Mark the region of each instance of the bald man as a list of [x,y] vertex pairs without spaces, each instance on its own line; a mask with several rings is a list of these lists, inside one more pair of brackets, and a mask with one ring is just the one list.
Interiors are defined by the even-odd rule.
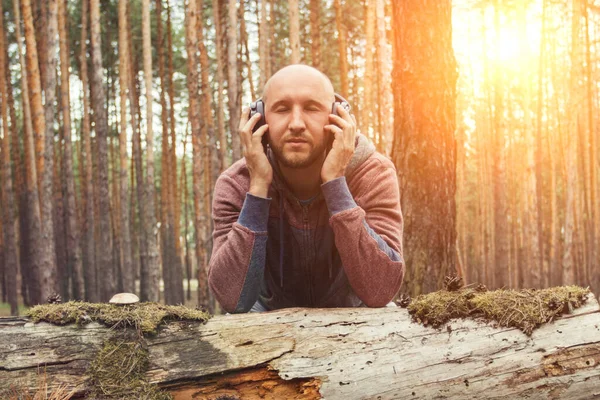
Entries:
[[[243,111],[239,128],[244,157],[222,173],[215,185],[213,204],[213,249],[208,272],[209,286],[222,307],[228,312],[266,311],[289,307],[381,307],[387,305],[399,290],[404,274],[402,251],[402,217],[400,208],[398,183],[394,166],[387,158],[377,152],[366,137],[357,132],[355,118],[335,102],[334,89],[329,79],[319,71],[306,65],[291,65],[280,70],[269,79],[262,91],[266,124],[253,130],[261,118],[260,113],[249,117],[249,108]],[[268,136],[266,152],[262,144],[263,134]]]

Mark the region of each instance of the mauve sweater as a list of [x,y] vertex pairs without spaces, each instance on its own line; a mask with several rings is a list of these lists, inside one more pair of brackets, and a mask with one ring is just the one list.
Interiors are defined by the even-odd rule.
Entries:
[[321,185],[321,192],[311,200],[299,201],[285,185],[270,150],[268,155],[274,169],[273,180],[266,199],[249,194],[250,179],[244,158],[239,160],[221,174],[215,185],[213,201],[213,250],[208,269],[209,286],[222,307],[229,312],[248,312],[257,302],[258,308],[269,310],[288,307],[352,307],[359,306],[382,307],[391,301],[400,288],[404,273],[402,250],[402,231],[403,227],[396,170],[392,162],[374,150],[374,146],[360,133],[357,137],[355,152],[344,176]]

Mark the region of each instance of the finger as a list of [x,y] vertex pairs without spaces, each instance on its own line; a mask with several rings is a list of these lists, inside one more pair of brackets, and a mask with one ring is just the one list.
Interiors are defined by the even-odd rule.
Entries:
[[330,135],[335,135],[335,138],[338,139],[338,134],[341,138],[344,132],[339,126],[331,124],[330,125],[326,125],[324,128],[324,130],[328,131]]
[[344,129],[350,126],[350,122],[349,122],[341,117],[334,114],[330,114],[329,117],[330,122],[337,125],[341,128]]
[[351,114],[340,104],[338,104],[337,107],[337,111],[338,115],[349,122],[351,122]]
[[267,123],[256,130],[252,135],[252,142],[255,143],[262,140],[262,138],[267,131],[268,130],[268,126]]
[[243,107],[238,128],[238,130],[239,130],[243,129],[244,125],[245,125],[249,118],[250,108],[248,107]]
[[251,141],[252,132],[253,126],[257,123],[259,119],[260,121],[261,115],[257,113],[257,114],[254,115],[248,120],[245,123],[240,129],[239,131],[242,142],[244,145],[249,146]]

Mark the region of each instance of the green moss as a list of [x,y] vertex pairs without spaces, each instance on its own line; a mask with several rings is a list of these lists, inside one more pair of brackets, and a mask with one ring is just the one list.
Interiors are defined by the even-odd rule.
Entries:
[[73,301],[62,304],[48,304],[35,306],[26,313],[35,322],[42,321],[60,325],[75,323],[81,325],[91,322],[97,322],[112,327],[121,327],[134,329],[121,331],[112,338],[106,341],[88,368],[92,398],[131,399],[160,400],[171,399],[170,395],[159,390],[158,386],[148,383],[145,374],[148,368],[148,353],[145,347],[144,334],[154,334],[162,323],[175,320],[189,320],[205,322],[210,318],[209,314],[203,311],[191,309],[183,306],[167,306],[156,303],[140,303],[128,305],[100,304]]
[[155,385],[149,383],[145,375],[149,363],[147,351],[144,347],[142,340],[136,339],[131,340],[120,338],[114,338],[105,342],[104,347],[100,350],[95,359],[91,364],[88,372],[92,389],[91,398],[139,399],[156,400],[165,400],[172,399],[171,395],[162,391]]
[[60,325],[75,323],[81,325],[91,322],[98,322],[111,327],[133,327],[145,334],[156,333],[157,328],[165,322],[173,320],[192,320],[205,322],[211,317],[208,313],[183,306],[169,306],[156,303],[139,303],[128,305],[117,305],[105,303],[91,303],[73,301],[62,304],[48,304],[35,306],[26,313],[34,322],[42,321]]
[[569,312],[585,303],[589,289],[573,286],[558,287],[540,290],[527,289],[521,290],[503,290],[487,291],[483,286],[476,288],[465,288],[455,291],[443,290],[425,295],[418,296],[409,304],[408,309],[414,320],[425,325],[437,328],[454,318],[473,318],[496,322],[499,326],[508,327],[516,327],[528,335],[535,329],[544,323],[549,322],[561,315]]

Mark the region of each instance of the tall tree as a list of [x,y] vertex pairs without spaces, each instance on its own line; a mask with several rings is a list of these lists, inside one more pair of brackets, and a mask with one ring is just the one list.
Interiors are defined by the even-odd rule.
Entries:
[[309,4],[310,16],[311,49],[312,66],[318,69],[321,69],[321,28],[320,24],[321,18],[321,4],[320,0],[310,0]]
[[216,40],[217,78],[217,107],[216,111],[219,146],[219,151],[221,166],[221,170],[225,170],[228,166],[226,161],[227,145],[224,123],[223,96],[224,78],[223,73],[224,69],[223,50],[223,45],[222,22],[220,13],[219,0],[212,0],[214,21]]
[[241,147],[240,138],[237,134],[237,127],[239,123],[240,115],[240,92],[238,82],[238,61],[237,57],[238,41],[238,37],[237,30],[238,24],[236,0],[228,0],[228,19],[227,38],[228,44],[227,48],[228,52],[227,56],[228,62],[228,94],[229,116],[229,123],[232,145],[232,162],[238,161],[241,157]]
[[149,0],[142,0],[142,24],[144,80],[145,84],[146,110],[146,169],[145,196],[144,200],[146,209],[145,233],[147,246],[147,258],[146,262],[143,266],[141,277],[141,296],[142,300],[151,301],[158,301],[159,297],[159,259],[157,242],[154,234],[155,222],[154,177],[154,140],[152,122],[153,115],[152,110],[153,99],[152,92],[152,57],[150,27],[150,9]]
[[300,48],[299,9],[298,0],[288,0],[289,20],[289,37],[291,53],[290,62],[291,64],[295,64],[300,63]]
[[99,219],[99,241],[97,245],[98,276],[100,300],[107,300],[116,290],[116,281],[113,267],[111,238],[110,217],[107,138],[108,132],[107,116],[105,111],[106,99],[104,88],[101,43],[99,0],[90,0],[90,14],[91,48],[93,70],[91,82],[92,104],[94,112],[94,117],[97,147],[97,156],[98,182],[96,186],[98,191]]
[[96,263],[94,234],[95,230],[95,222],[93,188],[93,174],[92,149],[90,129],[90,101],[88,91],[89,86],[88,81],[87,48],[89,12],[89,0],[82,0],[81,29],[80,70],[82,85],[82,95],[83,111],[81,133],[81,138],[84,153],[85,153],[83,169],[84,173],[82,179],[84,203],[82,231],[83,244],[82,248],[84,272],[85,294],[86,301],[96,302],[100,299],[98,290],[97,277],[97,267]]
[[391,89],[391,56],[388,45],[385,17],[385,0],[376,0],[377,52],[377,69],[380,83],[377,97],[378,101],[373,103],[378,109],[379,113],[380,125],[378,135],[377,147],[378,151],[384,154],[389,153],[391,146],[393,115],[390,111],[392,108],[393,101]]
[[60,50],[61,90],[61,101],[62,107],[64,139],[63,168],[66,190],[66,205],[65,209],[68,268],[71,272],[72,286],[72,298],[79,300],[84,300],[84,282],[79,231],[77,221],[77,210],[75,200],[75,186],[73,168],[73,153],[71,137],[71,127],[69,69],[70,64],[67,31],[67,11],[65,5],[65,0],[58,0],[58,21]]
[[[566,164],[566,179],[565,186],[566,194],[563,253],[562,266],[562,284],[570,285],[576,283],[576,246],[575,242],[576,222],[576,215],[577,179],[577,148],[575,140],[567,140],[565,152]],[[576,137],[578,131],[581,108],[580,104],[583,100],[581,82],[581,51],[580,32],[581,26],[580,21],[584,6],[584,0],[571,0],[572,11],[571,34],[571,65],[569,85],[568,124],[568,133]]]
[[30,101],[32,124],[34,132],[37,181],[41,205],[44,201],[43,196],[42,183],[44,166],[45,124],[45,115],[42,103],[42,90],[40,74],[37,43],[35,34],[34,21],[32,13],[31,0],[22,0],[21,2],[26,49],[26,60],[28,72],[28,85]]
[[202,164],[204,152],[201,144],[207,142],[201,139],[202,135],[200,115],[200,103],[198,87],[197,53],[198,43],[198,38],[196,33],[198,13],[196,0],[189,0],[186,11],[186,41],[188,76],[187,82],[189,99],[188,112],[188,117],[191,125],[192,133],[193,155],[192,172],[193,182],[194,224],[196,241],[196,254],[198,262],[197,276],[198,280],[198,306],[208,308],[209,303],[206,273],[203,264],[203,257],[205,229],[203,222],[203,212],[202,201],[205,195],[204,191],[206,187],[203,183]]
[[164,42],[162,15],[162,0],[156,0],[156,13],[157,47],[159,76],[161,85],[160,94],[162,130],[162,150],[161,159],[162,163],[161,176],[161,215],[162,219],[161,226],[163,265],[163,278],[165,290],[165,303],[170,304],[182,304],[184,301],[182,267],[180,258],[177,257],[176,242],[179,236],[175,230],[174,189],[172,181],[177,179],[176,174],[177,165],[173,159],[169,145],[169,110],[167,106],[167,96],[169,91],[167,73],[165,69]]
[[127,97],[129,70],[128,62],[129,58],[128,49],[129,51],[127,31],[127,0],[119,0],[118,18],[119,20],[119,78],[120,100],[120,128],[119,137],[120,171],[119,177],[120,183],[120,194],[121,198],[119,211],[121,226],[121,246],[120,257],[122,276],[123,290],[127,292],[133,292],[135,288],[134,281],[134,273],[132,257],[131,244],[130,207],[130,199],[128,175],[127,126]]
[[[508,195],[507,190],[506,151],[504,125],[504,104],[505,100],[503,92],[505,88],[502,76],[504,72],[501,65],[497,63],[494,73],[493,134],[493,146],[491,150],[493,172],[493,212],[494,218],[493,222],[495,243],[494,248],[494,287],[499,288],[503,287],[509,283],[508,269],[509,241],[510,236],[508,218]],[[499,0],[494,1],[494,25],[497,39],[501,34],[501,9]],[[501,52],[499,40],[496,44],[496,52]]]
[[336,25],[338,37],[338,51],[340,59],[340,71],[341,91],[341,95],[348,99],[349,92],[348,73],[347,48],[347,30],[343,20],[343,13],[341,0],[334,0],[334,3],[336,15]]
[[269,48],[270,38],[268,33],[269,29],[267,17],[267,0],[260,0],[260,8],[259,31],[259,66],[260,72],[259,87],[262,88],[270,76],[270,61]]
[[392,24],[395,28],[394,37],[395,56],[393,71],[395,133],[392,157],[399,175],[401,203],[405,220],[404,244],[407,249],[405,262],[407,270],[406,287],[411,294],[427,293],[439,288],[446,273],[454,272],[456,231],[455,224],[456,213],[455,200],[456,178],[456,144],[454,136],[457,70],[452,46],[451,1],[427,0],[419,2],[393,2]]
[[358,124],[363,132],[371,137],[370,130],[370,126],[374,125],[372,120],[375,116],[374,109],[374,87],[376,82],[374,72],[374,64],[375,36],[375,15],[376,7],[375,0],[368,0],[366,6],[366,46],[364,47],[365,53],[365,65],[363,85],[363,90],[364,96],[361,102],[360,112]]
[[[3,248],[2,254],[4,277],[4,284],[6,299],[10,305],[12,315],[18,315],[17,282],[18,267],[17,244],[16,213],[11,164],[11,148],[8,112],[8,108],[5,64],[6,46],[4,40],[4,15],[3,8],[0,1],[0,103],[2,123],[2,138],[0,142],[1,163],[0,170],[2,181],[1,195],[2,211],[2,236]],[[13,124],[17,121],[12,120]]]
[[[29,278],[27,282],[25,302],[31,305],[41,303],[41,291],[40,270],[42,265],[43,255],[41,247],[35,245],[43,240],[40,210],[34,138],[28,87],[28,71],[22,49],[20,23],[15,23],[15,31],[21,68],[22,102],[24,134],[24,151],[25,169],[27,229],[27,237],[23,238],[28,244],[26,248],[29,264],[21,267],[27,268]],[[19,0],[13,0],[15,22],[20,20]]]

